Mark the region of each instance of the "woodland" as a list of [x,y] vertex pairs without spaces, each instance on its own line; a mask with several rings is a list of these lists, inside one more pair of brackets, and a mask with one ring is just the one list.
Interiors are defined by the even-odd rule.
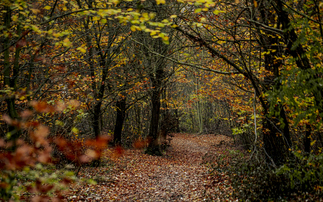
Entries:
[[323,121],[323,2],[315,0],[76,0],[0,0],[0,7],[0,181],[0,200],[7,201],[320,201],[323,197]]

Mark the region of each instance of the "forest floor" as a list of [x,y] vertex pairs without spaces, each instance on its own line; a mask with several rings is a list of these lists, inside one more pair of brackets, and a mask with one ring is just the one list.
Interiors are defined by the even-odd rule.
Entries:
[[79,183],[75,184],[70,187],[70,192],[67,197],[67,201],[225,201],[235,201],[231,196],[233,190],[230,184],[228,177],[220,174],[216,174],[217,178],[210,176],[210,168],[204,162],[204,158],[208,154],[220,154],[231,148],[233,144],[231,138],[221,135],[174,134],[170,146],[163,156],[152,156],[144,154],[143,150],[128,149],[118,158],[109,159],[105,164],[98,168],[82,168],[79,174],[80,178],[91,178],[96,180],[98,184],[92,185]]

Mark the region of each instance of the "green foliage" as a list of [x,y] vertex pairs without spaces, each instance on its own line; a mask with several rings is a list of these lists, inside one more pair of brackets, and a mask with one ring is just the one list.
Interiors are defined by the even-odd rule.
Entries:
[[45,166],[41,164],[38,164],[34,167],[25,166],[22,170],[18,171],[6,170],[2,172],[0,179],[0,183],[3,185],[0,190],[0,198],[6,200],[12,200],[19,201],[37,196],[44,198],[49,197],[53,199],[56,197],[60,197],[61,192],[67,189],[69,184],[77,180],[73,172],[64,170],[56,170],[51,166]]
[[232,135],[239,135],[247,132],[251,132],[249,131],[252,130],[252,126],[251,123],[246,123],[244,124],[240,127],[232,128]]
[[294,152],[295,160],[290,161],[279,168],[276,172],[278,176],[285,176],[288,180],[288,185],[290,189],[295,190],[302,190],[303,192],[307,192],[322,197],[323,195],[323,166],[322,168],[323,160],[323,154],[316,155],[314,154],[310,154],[307,156],[302,154],[298,152]]
[[291,161],[278,169],[274,170],[265,163],[264,157],[251,158],[238,151],[229,151],[224,154],[216,155],[207,163],[212,169],[211,175],[227,175],[231,182],[234,189],[233,196],[244,201],[277,201],[304,200],[315,201],[322,198],[322,194],[323,170],[322,166],[323,160],[323,155],[314,155],[312,154],[307,157],[295,152],[296,161]]
[[318,128],[320,125],[320,123],[316,121],[319,111],[322,107],[321,98],[317,97],[317,98],[313,97],[315,96],[321,95],[317,93],[322,86],[322,82],[320,78],[316,78],[315,74],[316,75],[321,73],[321,70],[312,70],[314,69],[303,70],[296,68],[289,71],[282,71],[282,75],[280,79],[283,81],[284,85],[281,86],[279,90],[274,90],[269,93],[269,100],[271,104],[270,111],[271,109],[271,115],[277,116],[275,108],[277,103],[287,104],[291,111],[291,116],[295,117],[294,121],[294,125],[296,125],[303,120],[309,120],[310,124],[315,124]]
[[322,99],[322,87],[323,85],[321,77],[323,71],[321,58],[323,49],[322,33],[319,28],[319,22],[311,20],[310,18],[314,18],[318,13],[314,12],[318,2],[309,1],[303,4],[300,12],[311,17],[299,16],[295,15],[295,11],[289,9],[290,14],[295,16],[291,21],[288,31],[296,30],[297,38],[291,46],[291,51],[297,51],[302,48],[304,51],[302,55],[285,56],[285,62],[284,66],[280,71],[280,77],[276,79],[279,87],[271,92],[270,91],[268,100],[270,101],[271,107],[271,116],[277,116],[277,110],[275,111],[276,104],[281,103],[291,112],[290,116],[293,117],[291,123],[295,126],[304,121],[310,123],[318,131],[321,127],[321,122],[317,121],[322,115],[323,104]]
[[243,146],[243,148],[247,150],[250,149],[251,145],[253,144],[254,140],[253,124],[251,123],[246,123],[239,127],[232,128],[232,135],[234,135],[234,138],[236,142]]

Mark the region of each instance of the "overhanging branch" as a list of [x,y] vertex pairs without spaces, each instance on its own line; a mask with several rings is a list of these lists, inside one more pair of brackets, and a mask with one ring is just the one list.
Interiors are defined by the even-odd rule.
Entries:
[[202,70],[207,71],[213,72],[214,73],[228,75],[235,74],[239,74],[242,72],[237,71],[233,71],[227,72],[216,70],[208,68],[207,68],[197,65],[191,63],[181,62],[172,58],[166,56],[149,49],[149,47],[148,47],[142,43],[134,39],[130,39],[132,40],[136,43],[137,43],[143,46],[150,52],[156,55],[164,58],[175,63],[182,65],[188,66]]
[[191,40],[196,42],[208,49],[209,52],[214,55],[222,59],[228,64],[237,70],[238,71],[233,73],[237,74],[239,73],[245,75],[245,72],[236,64],[223,55],[200,38],[198,38],[191,34],[185,31],[178,27],[174,28],[179,31],[186,36],[191,39]]

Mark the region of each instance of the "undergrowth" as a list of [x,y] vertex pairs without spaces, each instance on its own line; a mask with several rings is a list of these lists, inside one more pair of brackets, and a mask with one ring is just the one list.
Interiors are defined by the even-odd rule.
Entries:
[[295,153],[293,159],[289,161],[277,169],[274,169],[267,164],[263,157],[251,158],[247,156],[242,152],[234,150],[228,150],[222,154],[214,154],[213,158],[207,157],[207,164],[211,169],[210,175],[214,175],[216,173],[220,173],[228,176],[234,189],[233,196],[241,201],[320,201],[323,196],[323,154],[317,155],[312,154],[308,155],[302,155],[299,153]]

